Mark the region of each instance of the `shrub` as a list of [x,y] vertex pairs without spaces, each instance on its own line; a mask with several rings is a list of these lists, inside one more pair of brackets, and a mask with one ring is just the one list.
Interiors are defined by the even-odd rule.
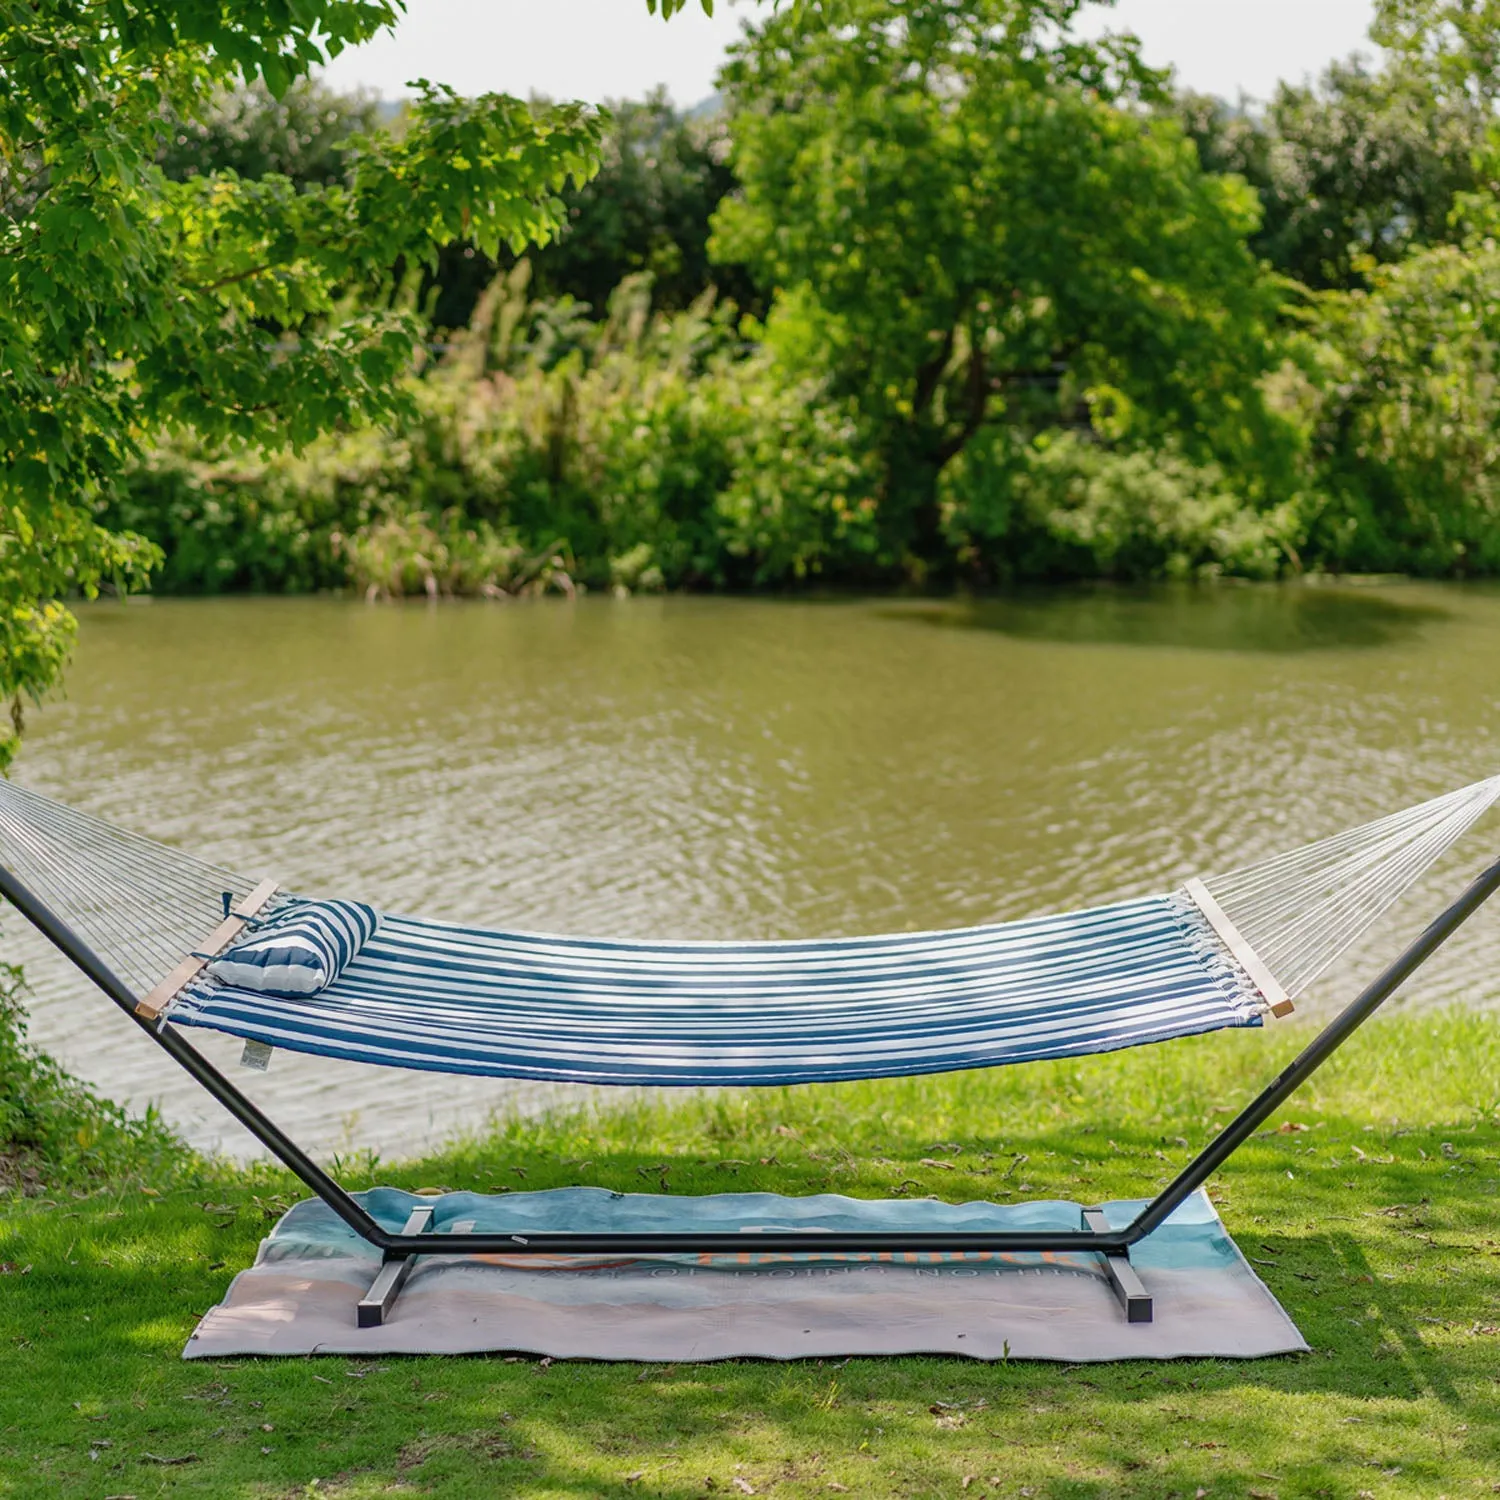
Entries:
[[1467,250],[1447,246],[1422,252],[1393,267],[1370,268],[1371,289],[1321,298],[1309,338],[1312,376],[1301,392],[1315,436],[1320,483],[1319,500],[1306,511],[1312,555],[1337,568],[1366,571],[1400,570],[1428,574],[1492,574],[1500,570],[1500,342],[1500,251],[1486,241]]
[[571,595],[574,591],[566,559],[551,547],[532,557],[511,533],[502,533],[485,523],[465,525],[462,516],[450,510],[434,525],[426,512],[384,519],[365,527],[350,539],[334,538],[345,559],[350,583],[368,598],[399,598],[413,594],[495,596],[510,594],[543,592],[550,587]]
[[152,1169],[186,1151],[152,1111],[139,1120],[98,1096],[28,1042],[23,1004],[24,982],[20,968],[0,964],[0,1192],[31,1189],[43,1182],[120,1174],[135,1169]]
[[987,581],[1275,576],[1307,565],[1440,572],[1500,569],[1500,495],[1492,478],[1500,405],[1490,367],[1488,269],[1474,257],[1443,250],[1385,274],[1380,292],[1322,299],[1313,325],[1266,384],[1267,402],[1296,457],[1270,479],[1192,456],[1170,435],[1145,436],[1120,415],[1121,394],[1092,390],[1068,426],[985,425],[940,472],[941,532],[921,558],[893,554],[879,516],[887,500],[881,440],[850,398],[835,398],[794,342],[795,318],[761,327],[706,294],[684,312],[653,312],[649,277],[626,278],[598,321],[573,299],[531,299],[526,261],[490,285],[469,324],[410,384],[409,418],[396,427],[323,437],[300,453],[210,450],[190,432],[163,441],[103,519],[159,542],[167,557],[155,583],[162,592],[291,591],[349,587],[372,596],[521,593],[545,590],[780,587],[809,581],[877,583],[926,571]]
[[953,544],[972,569],[996,580],[1110,578],[1130,580],[1203,578],[1228,573],[1255,578],[1273,577],[1287,564],[1293,517],[1285,507],[1262,514],[1246,503],[1217,464],[1193,464],[1172,448],[1119,452],[1075,431],[1047,432],[1029,441],[1012,429],[997,428],[980,435],[945,471],[943,483],[946,528]]
[[167,556],[156,583],[163,592],[294,591],[349,585],[370,594],[519,592],[551,587],[645,588],[773,584],[856,568],[871,546],[872,488],[849,413],[828,403],[817,380],[784,378],[772,355],[744,344],[732,309],[705,296],[684,313],[652,314],[649,277],[629,278],[615,291],[606,319],[591,323],[572,301],[530,302],[524,261],[482,298],[470,327],[412,387],[415,418],[400,429],[323,438],[301,453],[212,453],[191,432],[166,440],[135,474],[109,519],[157,539]]

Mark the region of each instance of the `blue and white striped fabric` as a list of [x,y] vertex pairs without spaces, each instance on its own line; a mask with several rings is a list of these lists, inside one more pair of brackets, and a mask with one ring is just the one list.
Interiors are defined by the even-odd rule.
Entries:
[[316,994],[338,978],[377,930],[378,918],[372,907],[357,902],[339,900],[296,902],[280,907],[266,920],[256,924],[254,935],[233,945],[207,965],[208,974],[225,985],[288,999]]
[[390,916],[335,982],[312,997],[284,1000],[198,976],[174,1002],[168,1016],[176,1024],[206,1027],[279,1047],[371,1063],[468,1074],[622,1085],[768,1085],[916,1074],[1091,1053],[1262,1021],[1259,996],[1187,897],[1159,896],[1073,914],[954,931],[827,941],[745,944],[608,942],[482,930]]

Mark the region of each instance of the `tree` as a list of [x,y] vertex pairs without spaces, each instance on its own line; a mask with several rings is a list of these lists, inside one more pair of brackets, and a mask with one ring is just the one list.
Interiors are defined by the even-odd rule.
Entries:
[[572,295],[602,311],[615,287],[628,276],[647,271],[652,276],[654,304],[665,311],[686,308],[712,284],[743,307],[753,298],[753,290],[740,266],[711,267],[708,252],[711,216],[721,200],[735,188],[726,118],[721,110],[684,115],[658,90],[642,101],[612,102],[602,147],[600,170],[590,181],[564,195],[568,206],[567,225],[557,239],[534,254],[537,291],[548,296]]
[[1209,96],[1185,93],[1172,103],[1209,171],[1239,173],[1260,192],[1264,216],[1251,246],[1280,270],[1316,290],[1372,286],[1370,272],[1426,247],[1459,242],[1464,228],[1454,215],[1460,199],[1485,185],[1482,164],[1500,96],[1500,5],[1491,0],[1377,0],[1370,36],[1384,52],[1378,68],[1358,56],[1329,65],[1316,85],[1281,84],[1262,110],[1242,100],[1236,108]]
[[1477,113],[1491,118],[1500,95],[1500,4],[1495,0],[1376,0],[1370,38],[1387,52],[1393,70],[1424,86],[1432,96],[1456,104],[1462,101]]
[[279,98],[261,81],[222,92],[199,118],[164,120],[158,159],[167,177],[177,180],[226,172],[254,180],[272,174],[283,175],[299,185],[324,185],[345,180],[349,165],[346,148],[349,137],[365,135],[379,127],[381,111],[377,100],[361,95],[342,95],[311,78],[299,78]]
[[[348,179],[298,185],[278,174],[252,180],[227,171],[173,181],[156,160],[164,121],[207,121],[226,89],[258,80],[278,99],[311,68],[395,22],[400,0],[0,0],[0,684],[19,727],[20,703],[57,680],[74,628],[61,598],[139,581],[154,553],[138,539],[110,534],[94,522],[94,506],[113,491],[140,442],[165,426],[189,425],[210,436],[297,445],[338,424],[371,421],[406,399],[400,375],[412,365],[421,329],[390,298],[391,268],[399,261],[430,261],[437,248],[465,236],[486,254],[546,240],[562,222],[561,189],[595,170],[600,118],[580,104],[538,108],[501,95],[469,100],[424,84],[401,137],[371,132],[350,140]],[[0,763],[15,751],[14,737],[0,737]],[[677,11],[685,0],[659,0],[662,13]]]
[[[534,292],[545,297],[572,297],[602,318],[613,292],[626,278],[645,272],[653,277],[654,304],[660,311],[684,311],[711,286],[746,310],[761,311],[755,287],[742,266],[709,264],[710,216],[735,185],[724,113],[684,114],[659,90],[643,101],[609,101],[597,175],[561,194],[567,211],[561,232],[548,244],[531,252]],[[432,319],[440,329],[465,326],[498,267],[467,244],[446,247],[430,280],[436,288]]]
[[1330,66],[1316,87],[1281,84],[1263,114],[1230,107],[1205,95],[1184,95],[1175,106],[1208,171],[1238,173],[1259,191],[1263,223],[1251,240],[1252,248],[1279,270],[1316,290],[1366,285],[1365,266],[1394,263],[1416,249],[1452,239],[1451,215],[1457,198],[1477,185],[1473,156],[1484,141],[1487,120],[1468,105],[1438,96],[1398,65],[1376,73],[1357,58]]
[[1334,568],[1371,572],[1398,570],[1433,575],[1493,575],[1500,571],[1500,256],[1492,240],[1467,246],[1437,246],[1371,271],[1369,288],[1320,300],[1313,357],[1323,368],[1309,395],[1322,497],[1308,513],[1308,548]]
[[[684,310],[711,285],[743,309],[760,311],[753,284],[742,266],[711,267],[707,249],[712,211],[734,186],[725,116],[720,108],[682,113],[658,90],[642,101],[610,101],[603,107],[599,170],[592,178],[563,188],[564,216],[556,236],[544,246],[528,246],[536,292],[547,297],[571,296],[604,317],[610,294],[628,277],[647,271],[653,277],[655,305],[666,311]],[[173,179],[231,171],[246,179],[281,174],[301,186],[345,181],[352,162],[349,139],[377,129],[383,112],[374,99],[336,94],[314,80],[300,79],[279,99],[260,82],[219,95],[202,120],[166,120],[158,161]],[[435,327],[451,331],[466,326],[484,290],[515,258],[502,248],[499,265],[466,239],[442,246],[418,293]],[[399,109],[390,121],[397,130],[403,123]]]
[[744,259],[779,295],[771,332],[826,359],[836,388],[855,395],[884,461],[883,528],[891,558],[941,555],[938,475],[986,424],[1081,425],[1102,435],[1139,442],[1172,432],[1189,455],[1239,457],[1253,470],[1273,443],[1256,382],[1275,356],[1269,333],[1280,299],[1244,243],[1258,222],[1254,195],[1240,180],[1205,173],[1180,127],[1143,109],[1161,96],[1162,78],[1141,64],[1132,38],[1079,41],[1070,29],[1083,0],[831,0],[778,13],[750,32],[725,70],[742,198],[728,200],[717,217],[716,253]]

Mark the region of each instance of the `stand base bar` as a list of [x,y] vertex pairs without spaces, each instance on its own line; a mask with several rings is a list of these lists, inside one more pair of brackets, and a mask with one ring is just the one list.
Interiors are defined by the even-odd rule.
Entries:
[[[365,1296],[357,1305],[357,1327],[362,1328],[378,1327],[383,1324],[410,1274],[416,1259],[415,1255],[387,1252],[386,1258]],[[423,1205],[412,1210],[402,1230],[402,1236],[424,1234],[430,1227],[434,1212],[433,1206]]]
[[[419,1254],[507,1253],[514,1256],[578,1253],[654,1253],[780,1251],[814,1253],[843,1250],[910,1252],[1081,1250],[1100,1254],[1108,1281],[1130,1324],[1152,1322],[1154,1301],[1139,1279],[1117,1231],[1112,1231],[1099,1208],[1082,1210],[1086,1228],[1078,1231],[972,1234],[782,1232],[770,1234],[589,1235],[555,1231],[544,1236],[431,1232],[434,1208],[424,1205],[414,1208],[366,1294],[357,1305],[357,1327],[381,1327],[402,1290]],[[410,1250],[400,1241],[414,1241]]]
[[[1102,1251],[1102,1264],[1111,1288],[1124,1310],[1128,1324],[1150,1324],[1154,1318],[1154,1304],[1152,1296],[1146,1291],[1130,1259],[1130,1253],[1128,1249],[1121,1251]],[[1086,1226],[1095,1233],[1103,1235],[1110,1233],[1103,1211],[1097,1208],[1085,1208],[1082,1213]]]
[[409,1249],[403,1242],[405,1235],[392,1235],[377,1228],[363,1238],[392,1254],[505,1254],[510,1256],[725,1254],[748,1252],[820,1253],[826,1251],[864,1252],[955,1253],[1077,1252],[1122,1253],[1132,1242],[1124,1230],[1097,1236],[1083,1230],[967,1231],[810,1231],[806,1230],[641,1232],[592,1232],[588,1231],[421,1233]]

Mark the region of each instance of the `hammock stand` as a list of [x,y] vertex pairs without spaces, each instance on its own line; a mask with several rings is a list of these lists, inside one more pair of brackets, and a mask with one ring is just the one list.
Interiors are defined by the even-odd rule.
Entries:
[[[359,1327],[379,1326],[387,1317],[418,1256],[471,1253],[515,1256],[709,1254],[741,1253],[748,1247],[744,1235],[724,1233],[431,1232],[432,1208],[418,1206],[398,1233],[385,1228],[303,1149],[107,965],[77,931],[6,867],[0,864],[0,893],[79,969],[353,1231],[381,1252],[384,1263],[358,1308]],[[1013,1232],[871,1232],[764,1230],[753,1235],[756,1252],[1064,1252],[1096,1254],[1129,1323],[1152,1322],[1154,1303],[1131,1265],[1130,1249],[1162,1225],[1500,886],[1500,860],[1483,871],[1412,943],[1339,1014],[1123,1228],[1110,1229],[1101,1209],[1084,1207],[1076,1230]],[[242,925],[239,915],[230,915],[225,925]]]

